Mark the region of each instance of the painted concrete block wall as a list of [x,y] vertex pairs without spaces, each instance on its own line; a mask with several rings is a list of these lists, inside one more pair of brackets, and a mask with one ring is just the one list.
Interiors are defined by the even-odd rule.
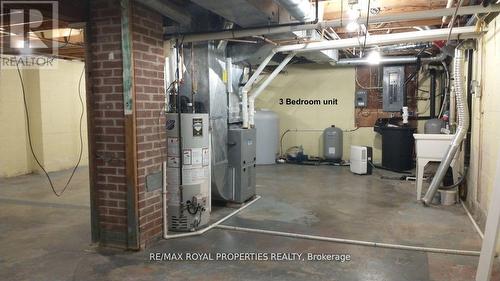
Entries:
[[[84,65],[82,62],[76,62],[60,60],[58,64],[58,69],[54,71],[39,71],[40,80],[40,92],[42,120],[42,127],[44,164],[45,168],[50,171],[56,171],[69,168],[75,165],[80,151],[80,118],[82,111],[82,107],[80,102],[78,89],[79,81]],[[87,160],[87,123],[86,110],[84,106],[83,110],[82,135],[84,152],[82,164],[86,166]],[[83,76],[81,84],[81,92],[83,104],[86,105],[85,94],[85,79]]]
[[[288,129],[317,129],[322,130],[333,124],[344,130],[355,129],[354,91],[355,93],[354,67],[343,68],[326,65],[309,64],[307,65],[289,65],[268,87],[258,98],[256,104],[256,108],[268,108],[278,113],[280,117],[280,126],[281,134]],[[344,132],[343,159],[348,160],[351,145],[373,146],[374,160],[377,164],[381,162],[381,136],[373,131],[372,127],[367,128],[361,128],[353,132]],[[306,154],[314,156],[321,156],[322,150],[322,132],[289,132],[283,140],[283,150],[296,145],[303,145]],[[305,99],[325,99],[338,98],[338,106],[307,106],[279,105],[280,98]],[[428,101],[418,101],[422,116],[429,116]],[[420,88],[428,89],[429,81],[428,77],[421,76]],[[419,121],[419,131],[423,132],[424,121]]]
[[0,177],[15,176],[25,174],[30,172],[31,168],[28,161],[26,142],[26,134],[24,112],[23,102],[18,75],[16,70],[1,70],[0,73],[0,159]]
[[479,81],[480,87],[479,95],[473,96],[472,125],[472,133],[471,164],[468,174],[468,186],[470,195],[468,199],[468,204],[472,207],[474,214],[480,225],[484,225],[485,220],[491,198],[491,194],[495,178],[496,164],[500,147],[500,131],[498,126],[500,118],[500,81],[498,78],[498,69],[500,69],[500,20],[498,17],[489,24],[489,29],[486,35],[481,38],[478,43],[478,49],[475,53],[474,74],[475,80]]
[[[354,108],[355,76],[354,68],[335,68],[329,65],[308,64],[306,65],[289,65],[268,87],[258,98],[256,102],[256,108],[268,108],[278,113],[280,117],[280,126],[281,134],[288,129],[315,129],[322,130],[333,125],[344,130],[350,130],[355,128]],[[349,159],[350,145],[365,145],[374,147],[374,157],[376,162],[381,161],[381,143],[380,136],[373,132],[373,128],[361,128],[357,131],[344,133],[343,159]],[[322,156],[322,131],[316,132],[289,132],[283,141],[283,150],[295,145],[302,145],[306,154],[313,156]],[[334,98],[338,99],[338,105],[279,105],[280,98],[303,99],[313,99],[326,100]]]
[[[65,61],[60,60],[57,69],[51,70],[20,70],[24,81],[27,101],[30,117],[32,143],[36,156],[48,171],[56,171],[73,167],[77,161],[80,149],[79,124],[81,109],[78,93],[78,83],[84,64],[80,62]],[[29,147],[21,86],[17,70],[8,70],[2,69],[0,76],[0,128],[2,132],[0,139],[0,177],[9,177],[41,171],[31,154]],[[86,118],[84,114],[82,127],[83,149],[83,155],[81,165],[87,165],[87,137]],[[82,79],[82,98],[85,106],[85,80]]]

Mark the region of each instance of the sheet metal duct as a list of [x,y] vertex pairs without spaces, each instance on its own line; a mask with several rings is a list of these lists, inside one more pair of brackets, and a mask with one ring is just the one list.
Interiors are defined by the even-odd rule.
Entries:
[[[213,41],[194,44],[192,52],[190,47],[186,46],[183,49],[184,68],[183,79],[183,83],[180,87],[180,93],[185,99],[189,99],[197,109],[196,113],[209,113],[210,117],[211,139],[211,164],[212,170],[211,183],[212,197],[219,199],[227,199],[222,196],[229,192],[224,190],[230,187],[227,183],[228,177],[228,152],[227,148],[228,130],[228,99],[235,100],[234,98],[228,97],[227,88],[225,83],[222,78],[226,68],[225,50],[217,49]],[[235,78],[240,74],[237,69],[233,69],[233,75]],[[237,91],[230,95],[238,95]],[[194,77],[191,75],[194,69]],[[193,62],[195,67],[191,67]]]
[[270,0],[263,1],[251,0],[191,0],[196,4],[242,27],[262,26],[263,25],[279,23],[278,15],[280,15],[279,6]]
[[189,25],[191,22],[191,15],[183,9],[172,3],[160,1],[161,0],[136,0],[136,2],[140,3],[152,9],[153,10],[157,11],[164,16],[169,18],[183,25]]
[[290,14],[292,16],[296,19],[300,21],[306,21],[310,20],[314,18],[313,8],[311,4],[308,0],[274,0],[277,2],[287,10]]
[[[292,17],[300,21],[304,21],[315,15],[313,7],[308,0],[202,0],[193,0],[193,2],[244,28],[274,24],[280,24],[289,23]],[[245,61],[255,65],[260,63],[265,56],[260,55],[256,55],[256,51],[261,51],[273,46],[267,43],[260,44],[238,44],[229,48],[230,56],[236,55],[233,59],[234,62]],[[298,39],[302,38],[315,41],[322,41],[324,40],[316,30],[302,30],[293,32],[289,31],[268,36],[269,39]],[[300,56],[311,61],[318,63],[323,63],[334,62],[338,60],[338,51],[332,50],[321,50],[323,51],[313,52],[306,54],[301,54]],[[248,49],[253,49],[253,52],[248,52]]]

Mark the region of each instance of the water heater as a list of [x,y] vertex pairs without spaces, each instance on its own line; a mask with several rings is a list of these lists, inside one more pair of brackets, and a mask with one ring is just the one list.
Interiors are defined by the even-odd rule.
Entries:
[[179,120],[179,113],[169,113],[166,117],[167,147],[167,213],[169,230],[178,231],[193,231],[206,225],[209,220],[210,200],[209,196],[210,190],[210,166],[209,133],[209,118],[208,114],[196,114],[182,113]]
[[330,127],[325,129],[323,133],[323,155],[325,160],[339,162],[342,160],[343,152],[343,131],[333,125]]

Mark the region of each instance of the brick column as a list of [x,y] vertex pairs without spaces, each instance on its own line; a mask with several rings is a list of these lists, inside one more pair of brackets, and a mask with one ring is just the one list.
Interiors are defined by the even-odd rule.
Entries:
[[[162,31],[162,17],[157,12],[149,10],[130,0],[93,0],[90,4],[90,13],[87,31],[88,53],[87,58],[88,78],[89,158],[91,185],[92,225],[92,239],[102,245],[115,246],[130,249],[138,249],[146,247],[149,242],[161,236],[162,232],[162,212],[161,190],[146,191],[146,176],[160,173],[165,141],[160,111],[163,105],[164,86],[163,81],[164,67]],[[124,98],[129,96],[123,92],[130,93],[131,107],[125,106]],[[127,69],[127,59],[131,59],[130,69],[124,72],[124,62]],[[130,4],[130,8],[125,11],[120,2]],[[127,84],[131,84],[131,91],[125,91]],[[125,39],[124,34],[130,37],[128,43]],[[124,108],[132,109],[127,112]]]

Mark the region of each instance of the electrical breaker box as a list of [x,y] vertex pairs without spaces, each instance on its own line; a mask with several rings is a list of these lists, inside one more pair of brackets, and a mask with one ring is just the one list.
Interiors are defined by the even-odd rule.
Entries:
[[355,94],[355,107],[360,108],[367,107],[368,105],[368,95],[367,91],[363,91],[357,91]]
[[392,66],[390,67],[384,67],[383,72],[383,110],[387,112],[400,112],[404,104],[404,66]]
[[229,184],[232,191],[232,202],[242,203],[251,198],[256,194],[256,129],[242,129],[238,128],[236,129],[229,129],[228,136],[228,161],[230,173],[229,178]]

